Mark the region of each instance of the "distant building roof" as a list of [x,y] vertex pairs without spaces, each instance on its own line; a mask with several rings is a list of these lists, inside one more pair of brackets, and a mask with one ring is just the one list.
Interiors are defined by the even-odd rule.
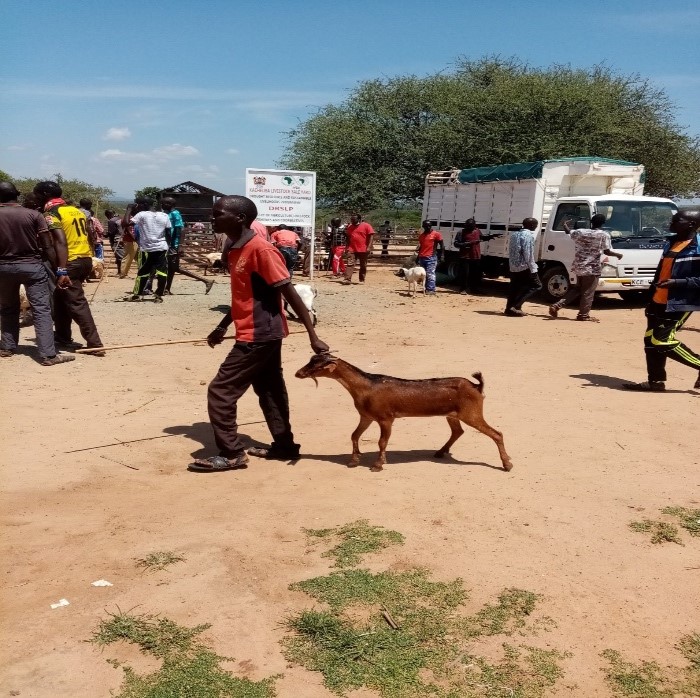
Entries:
[[221,192],[217,191],[200,184],[190,181],[186,181],[176,185],[162,189],[160,193],[177,193],[200,194],[209,195],[215,197],[220,197],[225,195]]

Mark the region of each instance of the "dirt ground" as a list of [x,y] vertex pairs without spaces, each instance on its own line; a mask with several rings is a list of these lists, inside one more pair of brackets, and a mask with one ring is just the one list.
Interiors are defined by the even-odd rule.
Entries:
[[[686,538],[686,545],[654,545],[627,525],[668,505],[700,506],[697,431],[700,402],[692,371],[670,361],[667,394],[631,394],[620,389],[621,380],[644,380],[643,310],[612,297],[598,301],[599,324],[572,322],[575,312],[567,309],[559,321],[549,321],[544,304],[527,304],[528,318],[502,317],[505,284],[489,282],[487,296],[471,299],[442,288],[436,297],[406,298],[405,283],[384,270],[371,269],[366,284],[345,287],[325,278],[318,279],[319,334],[340,357],[369,371],[404,377],[467,376],[480,369],[486,379],[486,419],[502,431],[515,469],[503,472],[494,443],[469,429],[444,461],[432,457],[450,432],[443,418],[397,421],[383,473],[370,473],[379,431],[374,424],[363,438],[365,467],[346,469],[356,415],[349,395],[335,381],[299,381],[292,376],[311,354],[305,334],[290,335],[283,351],[294,425],[303,456],[295,465],[252,459],[248,470],[202,475],[185,470],[192,457],[215,452],[206,412],[206,385],[225,356],[226,347],[182,345],[113,351],[105,358],[80,356],[71,364],[45,369],[33,361],[33,328],[22,330],[23,353],[2,362],[3,630],[0,696],[68,698],[106,696],[121,684],[123,672],[107,663],[109,657],[128,661],[140,670],[157,666],[133,647],[110,646],[102,652],[86,641],[109,611],[134,609],[163,615],[185,625],[212,623],[205,636],[217,653],[235,658],[230,670],[257,680],[280,672],[278,696],[329,697],[319,675],[286,664],[280,648],[285,616],[312,603],[288,584],[329,571],[329,561],[309,548],[302,527],[330,527],[363,518],[405,534],[406,543],[365,559],[372,570],[426,566],[439,581],[461,577],[471,592],[468,608],[476,609],[509,586],[542,594],[541,608],[557,625],[529,643],[570,652],[554,696],[608,696],[600,651],[614,647],[631,659],[683,665],[675,644],[681,636],[700,629],[700,539]],[[228,281],[220,275],[209,296],[198,282],[176,276],[175,295],[161,305],[117,303],[131,283],[113,278],[100,286],[92,306],[105,345],[206,336],[228,304]],[[253,443],[266,443],[269,435],[252,392],[238,405],[241,429]],[[144,573],[133,561],[157,550],[171,550],[187,559],[166,572]],[[681,335],[691,346],[700,347],[700,313]],[[97,579],[110,580],[112,587],[91,587]],[[63,597],[70,606],[49,608]],[[123,445],[119,441],[162,437]]]

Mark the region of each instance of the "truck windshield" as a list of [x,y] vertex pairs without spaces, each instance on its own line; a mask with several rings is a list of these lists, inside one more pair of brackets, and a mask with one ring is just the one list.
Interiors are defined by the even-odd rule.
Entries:
[[596,203],[597,212],[605,215],[607,220],[603,227],[611,236],[613,240],[628,239],[632,238],[645,239],[664,238],[673,234],[668,230],[673,215],[678,209],[670,202],[610,201]]

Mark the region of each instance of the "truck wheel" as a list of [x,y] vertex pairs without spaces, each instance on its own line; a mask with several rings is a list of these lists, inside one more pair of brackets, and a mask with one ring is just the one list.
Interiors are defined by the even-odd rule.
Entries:
[[541,276],[542,287],[541,296],[549,303],[558,301],[565,296],[569,288],[570,283],[567,271],[563,266],[558,265],[547,268]]
[[460,272],[459,263],[457,260],[453,260],[448,262],[447,273],[450,283],[455,283],[458,281]]

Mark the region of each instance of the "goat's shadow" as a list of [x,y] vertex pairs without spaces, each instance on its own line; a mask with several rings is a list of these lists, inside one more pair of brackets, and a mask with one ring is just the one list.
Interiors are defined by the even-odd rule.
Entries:
[[[503,467],[479,461],[463,461],[448,455],[441,458],[435,457],[435,450],[417,450],[397,451],[387,451],[387,461],[386,466],[393,466],[408,463],[429,462],[437,464],[468,465],[473,465],[501,471]],[[347,466],[351,456],[349,453],[335,454],[318,454],[302,453],[300,458],[306,460],[326,462],[345,467]],[[377,459],[378,452],[366,451],[361,454],[359,467],[370,468]]]
[[[589,382],[581,386],[582,388],[601,387],[624,392],[628,394],[634,394],[636,393],[623,387],[623,383],[633,381],[625,380],[620,378],[598,374],[571,374],[570,377],[587,381]],[[686,390],[665,389],[664,394],[684,394],[699,395],[700,393],[692,389]]]
[[225,313],[230,311],[231,307],[230,305],[224,304],[220,304],[209,308],[210,311],[215,312]]
[[[164,433],[174,435],[179,435],[189,439],[200,444],[200,448],[196,448],[190,455],[194,458],[201,458],[213,455],[219,452],[215,443],[212,428],[210,422],[198,422],[193,424],[172,426],[163,429]],[[263,444],[243,433],[239,433],[240,437],[246,445],[246,449],[251,446],[257,447],[266,446],[269,444]],[[253,424],[265,423],[261,421],[259,422],[249,422],[238,426],[245,426]]]

